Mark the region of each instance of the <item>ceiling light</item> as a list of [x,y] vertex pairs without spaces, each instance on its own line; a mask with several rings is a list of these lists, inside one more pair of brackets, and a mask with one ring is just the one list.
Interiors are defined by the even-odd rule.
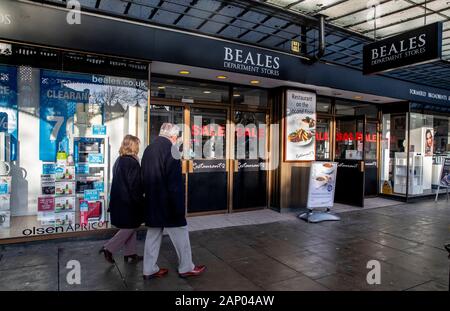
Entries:
[[186,70],[181,70],[180,69],[179,74],[186,75],[190,74],[190,71]]
[[158,89],[163,90],[165,89],[165,86],[158,86]]
[[354,96],[354,99],[359,100],[363,99],[363,97],[358,95],[359,96]]
[[204,94],[210,94],[212,92],[210,91],[203,91]]
[[216,76],[217,79],[227,79],[227,76],[221,75]]
[[238,94],[233,94],[234,97],[240,97],[242,95]]
[[258,80],[252,80],[251,79],[250,84],[258,84],[261,82]]

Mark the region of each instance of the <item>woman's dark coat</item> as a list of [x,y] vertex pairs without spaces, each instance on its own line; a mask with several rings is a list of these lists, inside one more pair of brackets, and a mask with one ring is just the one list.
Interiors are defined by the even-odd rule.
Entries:
[[138,160],[131,156],[120,156],[116,161],[113,168],[113,177],[110,195],[109,209],[112,225],[118,228],[127,229],[138,228],[143,222],[143,192],[141,176],[141,169]]
[[184,182],[182,177],[181,162],[172,156],[172,144],[170,140],[159,135],[154,142],[147,147],[143,155],[142,162],[142,178],[144,187],[145,199],[144,215],[146,226],[151,227],[177,227],[186,226],[185,207],[185,195]]

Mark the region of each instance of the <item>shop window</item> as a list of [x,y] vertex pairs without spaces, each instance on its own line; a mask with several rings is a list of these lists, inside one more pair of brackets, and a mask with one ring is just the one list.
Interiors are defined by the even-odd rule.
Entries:
[[336,115],[343,116],[362,116],[364,115],[369,118],[377,118],[378,109],[376,105],[344,100],[336,100],[335,108],[336,112]]
[[242,87],[233,87],[233,100],[234,104],[239,105],[253,106],[260,107],[267,107],[268,103],[268,91],[261,89]]
[[426,114],[414,113],[410,113],[410,120],[411,124],[410,131],[410,157],[414,160],[409,164],[410,170],[409,179],[410,189],[408,189],[408,196],[418,196],[436,193],[440,182],[440,176],[444,160],[448,155],[447,151],[448,147],[449,135],[450,130],[448,117],[436,116]]
[[332,99],[330,98],[318,96],[317,98],[317,102],[316,107],[317,112],[327,113],[331,113]]
[[408,149],[408,122],[407,113],[401,113],[397,114],[384,114],[382,120],[381,151],[380,189],[380,193],[404,196],[406,195],[407,175],[407,160],[406,156]]
[[141,141],[141,154],[145,146],[147,130],[145,122],[147,102],[147,82],[128,78],[66,72],[26,67],[16,67],[0,66],[0,116],[3,128],[0,134],[0,157],[0,200],[0,238],[18,237],[99,229],[108,227],[107,201],[112,174],[112,166],[117,158],[121,141],[125,134],[137,135]]
[[330,159],[330,120],[323,118],[318,118],[316,128],[316,160],[326,160]]
[[[179,106],[171,106],[151,105],[150,112],[150,144],[159,135],[160,129],[163,123],[168,123],[177,124],[183,132],[184,127],[183,107]],[[182,138],[184,136],[180,133]]]

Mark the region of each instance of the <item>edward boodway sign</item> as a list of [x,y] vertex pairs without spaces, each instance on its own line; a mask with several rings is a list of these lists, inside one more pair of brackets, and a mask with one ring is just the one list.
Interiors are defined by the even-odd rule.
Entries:
[[363,51],[363,70],[364,74],[368,74],[386,71],[406,66],[428,62],[441,58],[442,50],[442,23],[439,22],[419,28],[382,40],[364,46]]

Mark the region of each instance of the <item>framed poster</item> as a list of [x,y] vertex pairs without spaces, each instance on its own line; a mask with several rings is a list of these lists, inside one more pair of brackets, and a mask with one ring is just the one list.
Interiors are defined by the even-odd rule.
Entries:
[[316,124],[316,94],[309,92],[293,90],[288,90],[287,93],[285,113],[284,146],[285,161],[315,161],[315,146]]

